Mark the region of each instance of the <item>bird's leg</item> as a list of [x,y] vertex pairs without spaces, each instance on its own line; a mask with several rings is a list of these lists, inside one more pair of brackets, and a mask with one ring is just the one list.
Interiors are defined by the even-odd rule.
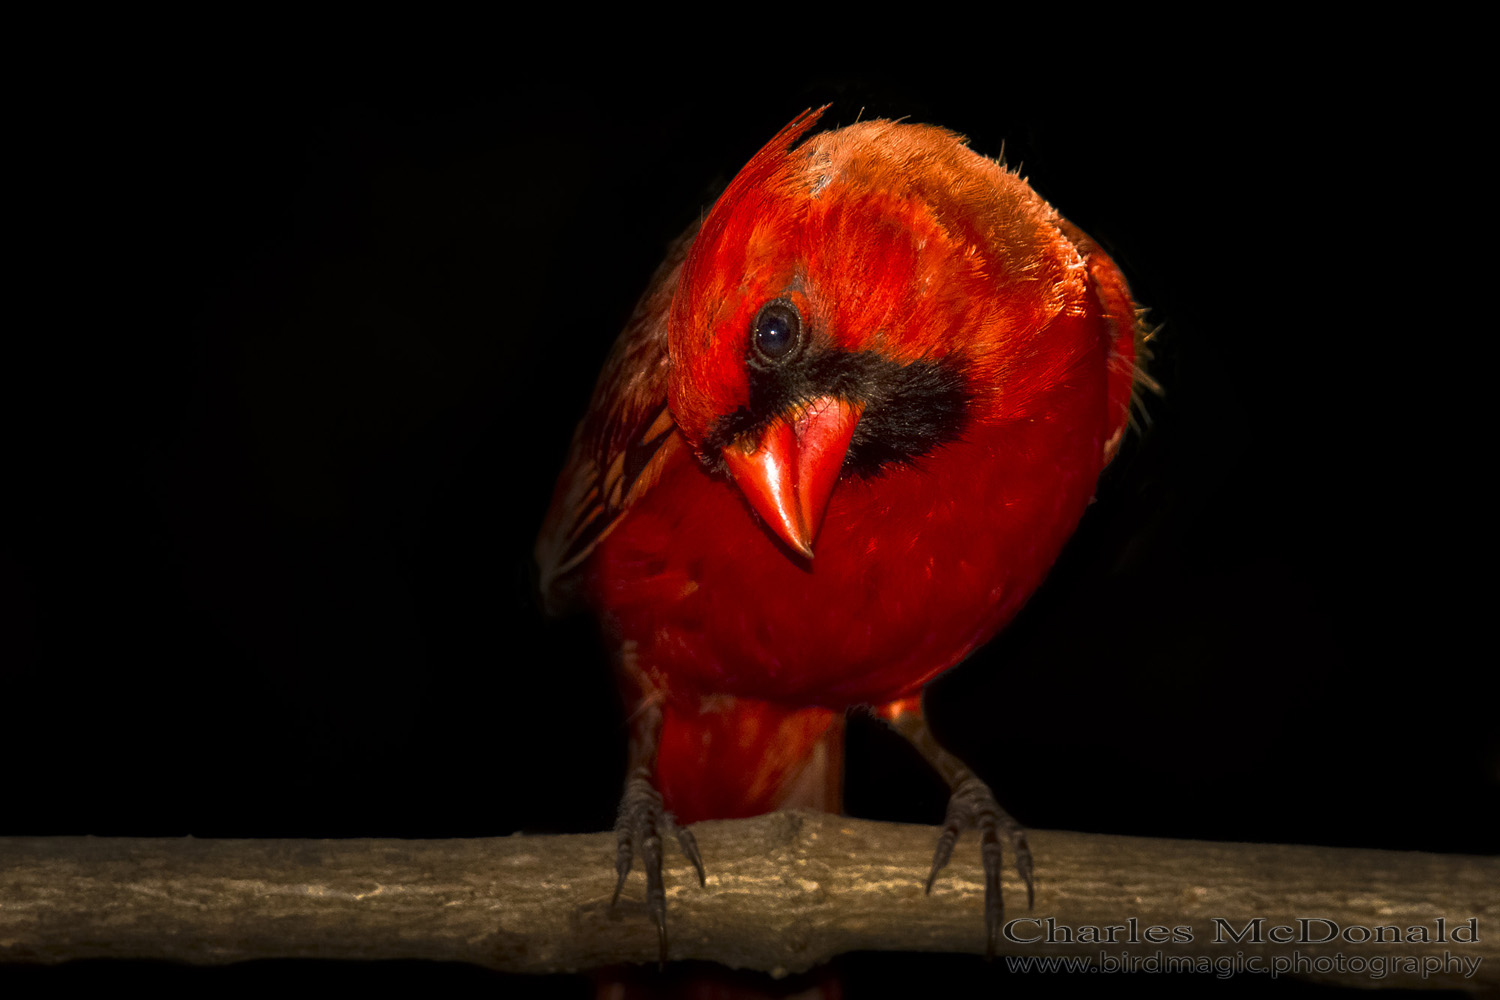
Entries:
[[968,766],[938,743],[928,725],[917,697],[881,707],[878,714],[929,762],[949,786],[951,793],[943,828],[925,886],[929,894],[940,871],[947,865],[960,832],[971,827],[979,831],[982,860],[985,877],[985,908],[987,955],[991,957],[995,954],[1003,913],[1001,874],[1003,863],[1002,837],[1008,842],[1015,857],[1016,870],[1027,887],[1028,909],[1034,902],[1033,864],[1024,829],[1000,807],[989,787]]
[[658,703],[648,700],[632,717],[627,775],[615,825],[617,840],[616,860],[617,882],[611,905],[617,903],[636,854],[640,854],[647,881],[647,909],[657,929],[659,945],[659,964],[664,964],[667,958],[666,907],[662,871],[663,862],[662,833],[669,832],[674,834],[684,854],[696,868],[701,887],[707,883],[696,840],[690,830],[679,826],[665,809],[654,779],[662,722],[662,710]]

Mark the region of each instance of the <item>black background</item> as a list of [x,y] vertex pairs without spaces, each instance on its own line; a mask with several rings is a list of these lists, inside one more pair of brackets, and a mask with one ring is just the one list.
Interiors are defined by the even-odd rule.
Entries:
[[[223,837],[442,837],[601,830],[611,825],[625,743],[606,658],[583,619],[546,620],[534,598],[530,546],[601,360],[665,246],[774,131],[804,108],[832,101],[827,125],[878,115],[946,125],[1022,170],[1039,192],[1112,252],[1161,330],[1150,370],[1164,387],[1100,486],[1098,501],[1043,590],[1008,632],[930,688],[934,724],[1028,826],[1102,833],[1491,853],[1500,753],[1485,697],[1488,530],[1475,375],[1488,370],[1492,301],[1482,239],[1442,99],[1384,71],[1288,77],[1178,65],[1101,81],[1071,69],[1056,76],[745,72],[643,79],[610,69],[432,75],[396,61],[291,77],[269,61],[216,72],[212,60],[129,65],[28,106],[19,201],[27,221],[22,290],[41,304],[19,332],[7,435],[14,478],[3,555],[6,798],[0,833]],[[517,980],[459,967],[266,964],[217,971],[99,965],[4,971],[14,982],[89,983],[100,977],[191,989],[317,981],[582,995],[582,980]],[[853,725],[848,800],[853,814],[935,824],[945,793],[906,750],[872,726]],[[880,980],[1005,976],[967,958],[919,958],[880,966]]]

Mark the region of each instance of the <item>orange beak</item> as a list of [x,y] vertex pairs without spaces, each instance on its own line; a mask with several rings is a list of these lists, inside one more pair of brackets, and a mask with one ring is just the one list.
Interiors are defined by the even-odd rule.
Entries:
[[863,407],[825,396],[768,427],[752,451],[734,443],[723,450],[724,457],[737,486],[767,525],[789,546],[810,560],[814,556],[812,547]]

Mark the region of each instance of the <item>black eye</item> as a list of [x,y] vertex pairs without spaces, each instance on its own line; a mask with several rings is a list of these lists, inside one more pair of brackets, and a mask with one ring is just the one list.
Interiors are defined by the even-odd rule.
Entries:
[[760,309],[751,325],[751,338],[755,351],[763,358],[770,361],[779,361],[790,355],[796,348],[800,338],[801,320],[797,310],[788,302],[779,300],[768,303]]

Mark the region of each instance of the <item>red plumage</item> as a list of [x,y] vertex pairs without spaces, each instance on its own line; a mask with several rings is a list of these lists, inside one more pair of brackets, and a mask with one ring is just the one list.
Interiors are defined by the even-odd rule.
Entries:
[[668,808],[684,821],[755,814],[790,803],[835,808],[842,710],[869,704],[890,718],[913,709],[922,686],[985,642],[1017,612],[1044,577],[1080,518],[1123,433],[1136,369],[1136,312],[1114,263],[1014,175],[940,128],[872,120],[798,142],[818,113],[797,118],[750,161],[707,214],[670,252],[612,353],[579,431],[538,545],[544,590],[555,605],[580,597],[602,618],[632,697],[663,710],[654,777]]

